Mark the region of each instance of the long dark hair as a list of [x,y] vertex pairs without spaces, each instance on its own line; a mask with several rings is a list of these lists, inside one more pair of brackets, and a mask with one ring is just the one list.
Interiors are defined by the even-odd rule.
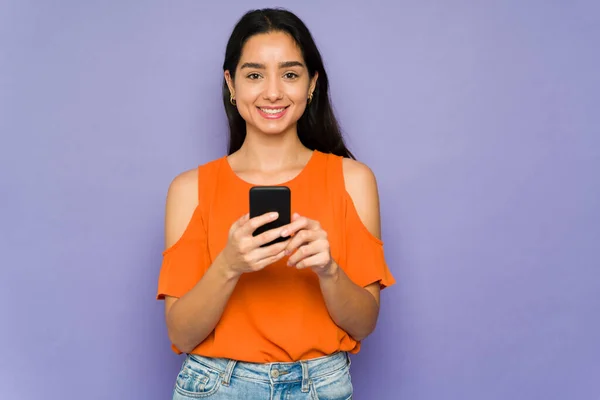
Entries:
[[[248,11],[238,22],[234,28],[227,44],[223,67],[223,71],[228,70],[233,79],[244,45],[249,38],[257,34],[273,32],[283,32],[289,34],[295,41],[300,48],[311,79],[318,71],[318,77],[312,100],[299,120],[297,126],[298,135],[302,144],[310,149],[354,159],[353,154],[347,149],[331,105],[328,91],[329,87],[328,79],[321,56],[310,32],[304,23],[294,14],[284,9],[274,8]],[[246,123],[237,110],[230,102],[230,91],[224,78],[222,91],[223,101],[229,124],[230,133],[228,154],[232,154],[242,146],[246,135]]]

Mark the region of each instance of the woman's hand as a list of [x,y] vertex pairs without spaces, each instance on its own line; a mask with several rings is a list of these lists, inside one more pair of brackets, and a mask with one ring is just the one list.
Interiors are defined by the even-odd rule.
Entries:
[[337,270],[337,264],[331,259],[330,248],[327,233],[323,230],[318,221],[312,220],[295,213],[292,218],[292,222],[283,229],[282,236],[294,235],[289,241],[285,249],[285,254],[293,254],[289,257],[288,266],[294,266],[299,269],[304,268],[311,268],[315,273],[321,277],[328,277],[334,275]]
[[279,260],[285,256],[285,249],[289,241],[280,242],[266,247],[259,247],[283,235],[281,233],[284,228],[271,229],[256,236],[251,235],[257,228],[277,219],[278,213],[269,213],[250,219],[247,213],[232,225],[229,232],[228,241],[221,255],[231,277],[235,278],[244,273],[258,271]]

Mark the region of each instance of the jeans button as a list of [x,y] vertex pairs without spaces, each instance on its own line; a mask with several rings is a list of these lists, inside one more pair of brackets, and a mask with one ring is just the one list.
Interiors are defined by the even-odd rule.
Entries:
[[279,376],[279,371],[277,369],[273,369],[271,372],[272,379],[273,378],[278,378]]

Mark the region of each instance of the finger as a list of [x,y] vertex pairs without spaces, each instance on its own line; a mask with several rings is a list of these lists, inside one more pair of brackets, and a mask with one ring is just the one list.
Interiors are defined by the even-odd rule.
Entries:
[[277,262],[285,256],[285,252],[284,251],[280,251],[280,252],[274,255],[264,258],[255,264],[254,270],[257,271],[262,269],[273,263]]
[[262,233],[254,237],[253,238],[254,244],[258,247],[270,242],[278,238],[283,236],[282,234],[283,228],[279,227],[281,228],[275,228]]
[[320,252],[309,257],[305,258],[296,264],[294,265],[298,269],[320,267],[324,266],[331,261],[329,255],[325,252]]
[[317,232],[303,229],[291,238],[289,243],[286,249],[287,254],[291,254],[295,251],[301,246],[307,244],[316,239]]
[[275,257],[279,259],[285,256],[284,250],[287,243],[283,242],[271,245],[267,247],[259,248],[253,250],[246,256],[249,263],[253,265],[253,269],[259,269],[265,266],[264,262],[267,260],[270,264]]
[[284,225],[284,229],[283,236],[289,236],[293,235],[300,230],[303,229],[317,230],[321,228],[321,225],[316,221],[302,216],[295,212],[292,218],[292,222],[285,226]]
[[258,262],[262,260],[273,256],[281,252],[284,252],[287,245],[288,241],[277,243],[264,247],[259,247],[254,249],[249,255],[252,259]]
[[264,225],[277,219],[279,215],[277,212],[273,212],[269,213],[266,213],[262,215],[249,219],[241,228],[244,234],[251,234],[258,228]]
[[298,217],[289,224],[283,227],[284,231],[283,229],[282,236],[289,236],[293,235],[302,229],[310,229],[310,220],[307,218],[298,216],[298,214],[293,214]]
[[288,265],[292,266],[298,263],[304,259],[324,251],[327,250],[327,244],[322,241],[318,240],[307,244],[302,245],[289,257],[288,261]]

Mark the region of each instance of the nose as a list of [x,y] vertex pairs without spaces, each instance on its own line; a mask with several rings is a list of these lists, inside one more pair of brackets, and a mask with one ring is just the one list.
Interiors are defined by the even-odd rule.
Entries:
[[265,89],[264,98],[272,102],[275,102],[283,97],[280,80],[275,77],[270,77],[272,78],[267,79]]

